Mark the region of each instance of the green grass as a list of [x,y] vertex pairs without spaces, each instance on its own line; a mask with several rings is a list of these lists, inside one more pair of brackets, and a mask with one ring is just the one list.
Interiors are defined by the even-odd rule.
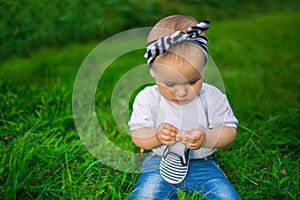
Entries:
[[[300,35],[298,28],[300,16],[297,12],[285,12],[228,21],[214,21],[211,28],[207,33],[210,39],[210,52],[222,75],[226,88],[226,92],[240,124],[237,139],[230,147],[220,150],[217,155],[221,166],[243,199],[299,199],[300,190],[299,157],[300,144],[299,123],[300,53],[299,49]],[[92,42],[85,45],[73,44],[61,49],[45,48],[34,53],[29,57],[14,57],[0,65],[0,199],[124,199],[134,186],[136,174],[122,172],[105,166],[91,155],[82,143],[75,128],[72,113],[72,90],[77,71],[84,58],[98,43]],[[138,151],[126,133],[116,127],[110,109],[110,96],[113,85],[123,73],[143,61],[143,51],[134,51],[117,60],[105,73],[105,77],[99,85],[96,96],[97,101],[96,106],[99,113],[98,120],[104,128],[105,134],[118,146],[129,151]],[[197,194],[185,194],[179,191],[180,198],[197,198]]]

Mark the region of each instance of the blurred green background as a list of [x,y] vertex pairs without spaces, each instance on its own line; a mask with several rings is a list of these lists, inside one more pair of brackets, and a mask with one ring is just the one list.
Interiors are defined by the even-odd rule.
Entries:
[[1,49],[0,56],[2,60],[14,55],[26,55],[34,51],[41,46],[61,46],[73,42],[85,42],[95,39],[100,40],[119,32],[132,28],[151,26],[161,18],[168,15],[181,13],[192,16],[199,20],[206,18],[210,18],[212,22],[227,19],[232,19],[253,16],[263,13],[268,12],[290,10],[295,10],[299,9],[299,4],[297,0],[288,0],[284,1],[276,0],[255,0],[251,1],[245,0],[208,0],[204,1],[198,0],[187,0],[183,2],[178,0],[170,1],[158,0],[154,0],[142,2],[138,0],[129,0],[131,1],[117,0],[47,0],[31,1],[33,0],[12,1],[0,0],[0,23],[1,31],[0,35]]
[[[134,28],[153,26],[159,19],[172,14],[190,15],[199,20],[211,18],[211,27],[208,31],[210,54],[216,63],[224,81],[227,96],[239,121],[238,134],[234,143],[229,147],[219,150],[217,154],[220,164],[230,180],[243,199],[299,199],[300,190],[299,186],[300,178],[299,168],[300,132],[299,90],[300,86],[300,29],[300,4],[298,0],[252,0],[205,0],[168,1],[160,0],[146,1],[98,0],[68,0],[12,1],[0,0],[0,62],[0,199],[125,199],[135,184],[136,174],[121,172],[106,166],[94,158],[81,142],[74,124],[72,112],[72,91],[77,72],[84,59],[100,42],[117,33]],[[96,96],[96,103],[98,119],[105,133],[114,143],[127,151],[139,151],[132,142],[130,136],[115,125],[111,110],[111,94],[114,86],[123,74],[135,66],[146,63],[143,57],[144,50],[136,50],[120,57],[109,66],[99,84]]]

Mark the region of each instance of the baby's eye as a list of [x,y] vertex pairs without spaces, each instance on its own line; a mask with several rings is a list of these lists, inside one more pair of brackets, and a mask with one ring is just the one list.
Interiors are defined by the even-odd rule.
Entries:
[[168,87],[172,87],[175,86],[175,83],[166,83],[164,84]]
[[188,83],[191,85],[193,85],[197,83],[198,81],[199,80],[195,80]]

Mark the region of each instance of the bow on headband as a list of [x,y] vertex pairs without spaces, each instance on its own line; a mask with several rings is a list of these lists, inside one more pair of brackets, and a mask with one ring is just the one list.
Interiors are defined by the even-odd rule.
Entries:
[[149,65],[154,62],[155,57],[162,54],[166,52],[170,47],[182,42],[191,41],[195,43],[200,49],[204,53],[206,60],[208,59],[208,55],[207,38],[199,35],[204,31],[206,31],[209,27],[210,22],[208,18],[195,26],[191,27],[188,28],[186,33],[179,31],[174,32],[171,36],[161,38],[152,42],[147,45],[147,50],[144,56],[147,60],[147,62]]

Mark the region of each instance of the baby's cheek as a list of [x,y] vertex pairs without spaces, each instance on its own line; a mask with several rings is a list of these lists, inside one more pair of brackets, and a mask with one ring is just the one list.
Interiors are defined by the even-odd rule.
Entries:
[[198,83],[193,86],[193,88],[195,95],[198,95],[201,90],[202,86],[202,82]]
[[173,94],[172,90],[165,86],[160,85],[158,88],[159,88],[160,94],[168,100],[170,100],[174,99],[174,92]]

